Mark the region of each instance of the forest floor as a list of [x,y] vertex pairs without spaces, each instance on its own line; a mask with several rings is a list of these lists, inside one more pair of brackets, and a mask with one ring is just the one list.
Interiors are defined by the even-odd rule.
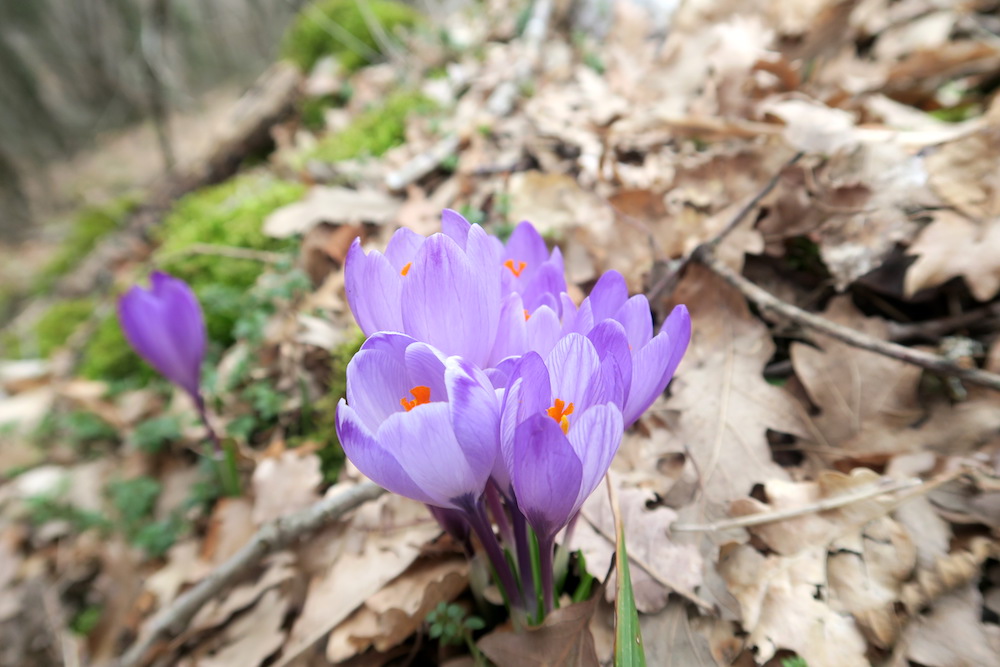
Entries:
[[[687,304],[695,333],[670,388],[625,437],[609,474],[620,501],[648,664],[803,667],[994,665],[1000,650],[1000,150],[1000,5],[994,0],[944,4],[928,0],[692,1],[663,16],[624,0],[606,21],[566,14],[566,2],[487,0],[478,13],[458,13],[399,42],[384,35],[386,61],[346,75],[326,59],[301,77],[296,114],[271,126],[273,151],[246,156],[238,175],[174,201],[153,229],[133,233],[142,200],[96,217],[121,219],[101,242],[119,251],[83,294],[71,294],[56,279],[17,301],[20,313],[2,333],[0,371],[0,665],[472,665],[471,642],[495,665],[611,664],[614,528],[604,486],[585,503],[570,543],[577,569],[603,583],[586,602],[568,604],[527,637],[514,633],[483,586],[483,563],[469,562],[419,503],[373,490],[341,453],[332,424],[347,362],[361,341],[343,293],[343,261],[354,237],[377,249],[400,227],[433,234],[446,207],[504,238],[520,220],[530,220],[564,256],[572,298],[582,300],[602,272],[613,268],[649,299],[657,325],[674,304]],[[156,267],[188,280],[203,303],[212,343],[203,380],[214,425],[235,447],[240,488],[227,487],[207,458],[194,406],[129,353],[114,318],[114,299]],[[466,643],[431,640],[427,617],[440,607],[485,621]],[[199,147],[211,124],[203,118],[183,140]]]

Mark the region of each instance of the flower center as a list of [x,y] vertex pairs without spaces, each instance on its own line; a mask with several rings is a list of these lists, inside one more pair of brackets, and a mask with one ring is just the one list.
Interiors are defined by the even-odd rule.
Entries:
[[413,400],[409,400],[405,397],[400,399],[400,404],[404,407],[407,412],[411,410],[418,405],[426,404],[430,402],[430,388],[426,386],[421,386],[419,385],[412,388],[410,391],[414,398]]
[[408,262],[401,270],[401,275],[405,277],[408,273],[412,265],[412,262]]
[[569,426],[568,415],[572,414],[574,410],[574,404],[571,402],[567,405],[562,399],[555,399],[553,406],[547,409],[546,413],[558,423],[564,434],[568,434]]
[[531,315],[527,309],[523,309],[523,313],[525,321],[529,320]]
[[515,262],[514,260],[508,258],[503,264],[503,266],[509,269],[515,277],[519,277],[525,268],[526,267],[526,263],[522,261]]

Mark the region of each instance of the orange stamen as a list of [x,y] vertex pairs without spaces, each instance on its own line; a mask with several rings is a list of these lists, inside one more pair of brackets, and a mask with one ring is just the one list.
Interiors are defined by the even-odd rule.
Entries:
[[414,398],[413,400],[409,400],[405,397],[400,399],[400,404],[404,407],[407,412],[411,410],[418,405],[426,404],[430,402],[430,388],[426,386],[415,386],[410,391]]
[[531,315],[527,309],[524,309],[523,312],[525,321],[528,321]]
[[402,268],[401,273],[402,276],[406,276],[408,273],[412,265],[412,262],[409,262]]
[[503,266],[507,268],[512,272],[515,277],[519,277],[525,268],[526,267],[526,263],[522,261],[518,261],[515,266],[514,260],[509,259],[504,262]]
[[574,410],[574,404],[571,402],[567,405],[562,399],[555,399],[553,406],[547,409],[546,413],[558,423],[564,434],[568,434],[569,426],[568,415],[572,414]]

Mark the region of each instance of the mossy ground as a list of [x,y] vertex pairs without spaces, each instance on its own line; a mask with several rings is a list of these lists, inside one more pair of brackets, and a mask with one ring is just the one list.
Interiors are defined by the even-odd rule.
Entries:
[[[372,32],[367,19],[355,0],[321,0],[306,5],[287,30],[282,44],[282,55],[307,72],[323,57],[328,55],[336,57],[347,72],[353,72],[381,55],[379,41]],[[419,23],[420,15],[416,10],[402,3],[389,0],[369,0],[366,4],[370,16],[387,34],[392,35],[397,29],[411,27]]]
[[399,91],[389,96],[382,105],[370,109],[360,114],[343,130],[323,137],[314,148],[306,154],[304,158],[331,163],[367,156],[379,157],[390,149],[403,143],[406,138],[405,134],[407,117],[412,113],[431,113],[436,107],[433,102],[418,92],[410,91]]

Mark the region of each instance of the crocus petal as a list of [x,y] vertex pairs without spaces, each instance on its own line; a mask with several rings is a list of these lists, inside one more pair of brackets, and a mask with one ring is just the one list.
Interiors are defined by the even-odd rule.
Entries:
[[447,399],[447,389],[445,381],[445,362],[446,358],[442,353],[425,343],[415,342],[408,346],[404,355],[407,374],[407,382],[411,388],[418,385],[427,386],[430,390],[430,401],[442,401]]
[[550,539],[564,526],[575,511],[583,472],[583,466],[575,450],[554,420],[543,414],[535,414],[517,427],[511,481],[518,507],[540,539]]
[[625,280],[621,274],[616,271],[611,270],[605,272],[598,280],[587,299],[591,305],[594,322],[613,317],[618,310],[628,299],[628,290]]
[[543,356],[547,356],[563,334],[562,325],[557,314],[549,307],[544,305],[539,307],[531,314],[529,319],[525,322],[527,347]]
[[394,332],[379,332],[367,338],[361,346],[360,350],[380,350],[389,353],[399,360],[403,360],[406,349],[417,341],[408,335]]
[[492,469],[499,454],[500,422],[499,405],[497,394],[482,371],[458,357],[450,357],[446,363],[445,379],[448,390],[448,400],[452,416],[452,424],[456,439],[462,448],[473,469]]
[[532,312],[543,304],[558,310],[558,296],[566,290],[565,276],[560,266],[550,261],[546,261],[539,266],[533,274],[522,282],[520,290],[525,303],[525,308]]
[[633,370],[632,381],[624,411],[625,422],[626,426],[631,426],[665,389],[672,374],[670,367],[673,350],[673,342],[665,332],[661,332],[640,350],[633,352]]
[[[499,312],[499,276],[491,273],[487,266],[474,264],[471,256],[467,257],[452,239],[443,235],[433,235],[422,245],[403,283],[402,317],[405,331],[417,339],[432,345],[446,354],[463,356],[478,365],[485,366],[495,338]],[[474,246],[477,237],[475,228],[469,233],[469,247]]]
[[359,326],[367,336],[379,331],[403,331],[403,322],[400,312],[401,282],[403,277],[382,254],[374,251],[366,255],[357,238],[352,244],[348,252],[345,263],[345,291],[349,305]]
[[633,360],[625,330],[621,323],[615,320],[607,319],[595,326],[587,336],[593,343],[601,362],[601,375],[609,392],[607,399],[613,402],[621,408],[624,406],[631,386],[633,371]]
[[385,256],[395,271],[401,272],[408,263],[412,262],[420,246],[425,242],[426,238],[404,227],[395,231],[386,247]]
[[520,294],[513,292],[506,295],[503,299],[498,322],[497,333],[489,364],[491,366],[506,358],[523,354],[528,349],[527,326],[525,319],[525,310]]
[[647,298],[643,295],[637,295],[628,299],[618,310],[614,315],[614,319],[620,322],[623,326],[627,336],[628,342],[632,349],[637,350],[647,344],[653,335],[652,315]]
[[503,258],[504,260],[508,259],[525,262],[525,272],[528,276],[549,259],[549,251],[543,238],[529,221],[523,221],[515,227],[507,241]]
[[410,398],[410,390],[413,386],[408,382],[406,370],[403,360],[386,351],[380,350],[368,349],[357,352],[349,362],[346,372],[347,399],[351,407],[370,431],[375,432],[381,423],[391,415],[403,409],[399,401],[403,398]]
[[591,407],[574,422],[567,435],[569,441],[582,464],[580,488],[572,514],[576,512],[586,499],[594,490],[608,470],[620,444],[623,433],[623,423],[621,411],[612,404]]
[[465,217],[453,210],[449,209],[445,209],[442,213],[442,233],[453,240],[464,250],[466,247],[466,241],[471,225]]
[[560,399],[567,403],[574,403],[576,410],[583,410],[598,402],[606,402],[605,397],[607,390],[600,376],[600,360],[593,344],[585,336],[573,333],[561,338],[546,358],[545,364],[548,368],[551,385],[552,397]]
[[492,468],[492,461],[485,468],[479,456],[469,457],[455,438],[448,403],[434,402],[417,406],[408,412],[398,412],[388,418],[377,431],[376,438],[387,452],[391,452],[419,489],[427,495],[431,504],[458,509],[468,509],[482,493]]
[[185,356],[188,368],[199,368],[205,353],[207,338],[203,314],[197,298],[192,290],[186,283],[167,274],[158,271],[151,274],[152,293],[161,300],[165,310],[169,315],[165,323],[168,327],[171,339],[181,355]]
[[432,503],[433,497],[418,486],[393,454],[385,449],[368,430],[355,412],[342,398],[338,405],[336,416],[336,427],[338,438],[346,455],[363,474],[380,486],[394,493],[425,503]]

